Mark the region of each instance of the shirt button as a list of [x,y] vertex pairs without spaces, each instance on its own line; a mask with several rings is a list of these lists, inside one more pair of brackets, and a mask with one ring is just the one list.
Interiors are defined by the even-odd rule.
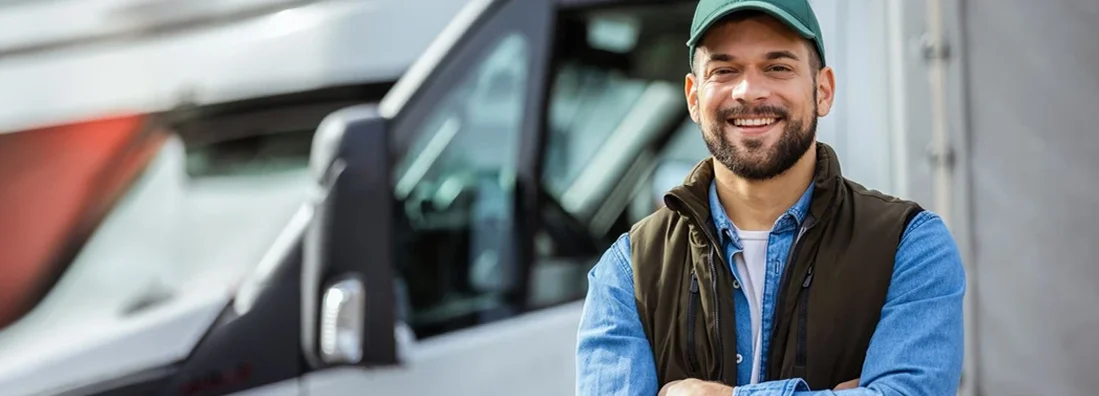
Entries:
[[738,289],[740,288],[740,284],[738,280],[734,279],[733,282],[733,287],[734,289]]
[[739,364],[743,361],[743,358],[741,354],[737,354],[736,357],[736,363]]

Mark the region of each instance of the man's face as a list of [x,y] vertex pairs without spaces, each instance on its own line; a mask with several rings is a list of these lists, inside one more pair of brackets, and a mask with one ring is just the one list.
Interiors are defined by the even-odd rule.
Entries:
[[758,15],[713,26],[702,40],[695,55],[694,71],[687,76],[685,91],[692,119],[701,125],[704,140],[715,159],[739,176],[751,180],[766,180],[778,176],[794,165],[815,142],[816,118],[828,114],[833,98],[834,77],[830,68],[815,70],[810,61],[813,50],[804,39],[777,20],[767,16]]

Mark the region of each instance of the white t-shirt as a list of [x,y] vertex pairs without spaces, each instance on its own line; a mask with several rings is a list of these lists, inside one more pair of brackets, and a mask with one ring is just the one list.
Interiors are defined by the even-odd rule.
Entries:
[[736,229],[735,231],[739,237],[743,250],[734,257],[739,277],[743,282],[740,286],[743,290],[747,298],[750,312],[753,344],[753,349],[751,383],[758,383],[760,369],[762,344],[761,329],[762,302],[766,272],[767,249],[770,231],[747,231]]

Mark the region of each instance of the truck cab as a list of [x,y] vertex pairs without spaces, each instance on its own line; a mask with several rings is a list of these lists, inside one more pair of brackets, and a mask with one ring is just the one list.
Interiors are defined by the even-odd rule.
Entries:
[[[69,258],[55,261],[56,278],[20,319],[0,331],[0,394],[163,394],[167,395],[270,394],[558,394],[573,392],[575,336],[588,272],[615,239],[661,204],[659,196],[708,154],[681,98],[687,52],[684,44],[694,6],[692,1],[470,0],[380,100],[334,100],[288,112],[278,100],[247,105],[178,109],[116,128],[140,128],[120,141],[145,143],[144,155],[124,166],[107,162],[99,174],[118,174],[117,193],[100,198]],[[269,125],[263,139],[224,140],[217,131],[252,125]],[[260,174],[237,154],[255,152],[255,145],[269,147]],[[93,311],[107,317],[93,327],[55,315]],[[80,290],[114,291],[103,298]]]

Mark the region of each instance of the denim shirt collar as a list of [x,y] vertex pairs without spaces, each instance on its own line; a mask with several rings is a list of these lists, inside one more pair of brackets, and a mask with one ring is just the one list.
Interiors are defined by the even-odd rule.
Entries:
[[[734,225],[727,215],[719,199],[716,188],[716,179],[710,183],[708,196],[711,216],[718,234],[719,242],[723,244],[730,242],[740,250],[741,246],[738,234],[734,231]],[[808,213],[815,184],[811,182],[798,201],[778,218],[772,229],[772,232],[782,232],[799,227]]]

